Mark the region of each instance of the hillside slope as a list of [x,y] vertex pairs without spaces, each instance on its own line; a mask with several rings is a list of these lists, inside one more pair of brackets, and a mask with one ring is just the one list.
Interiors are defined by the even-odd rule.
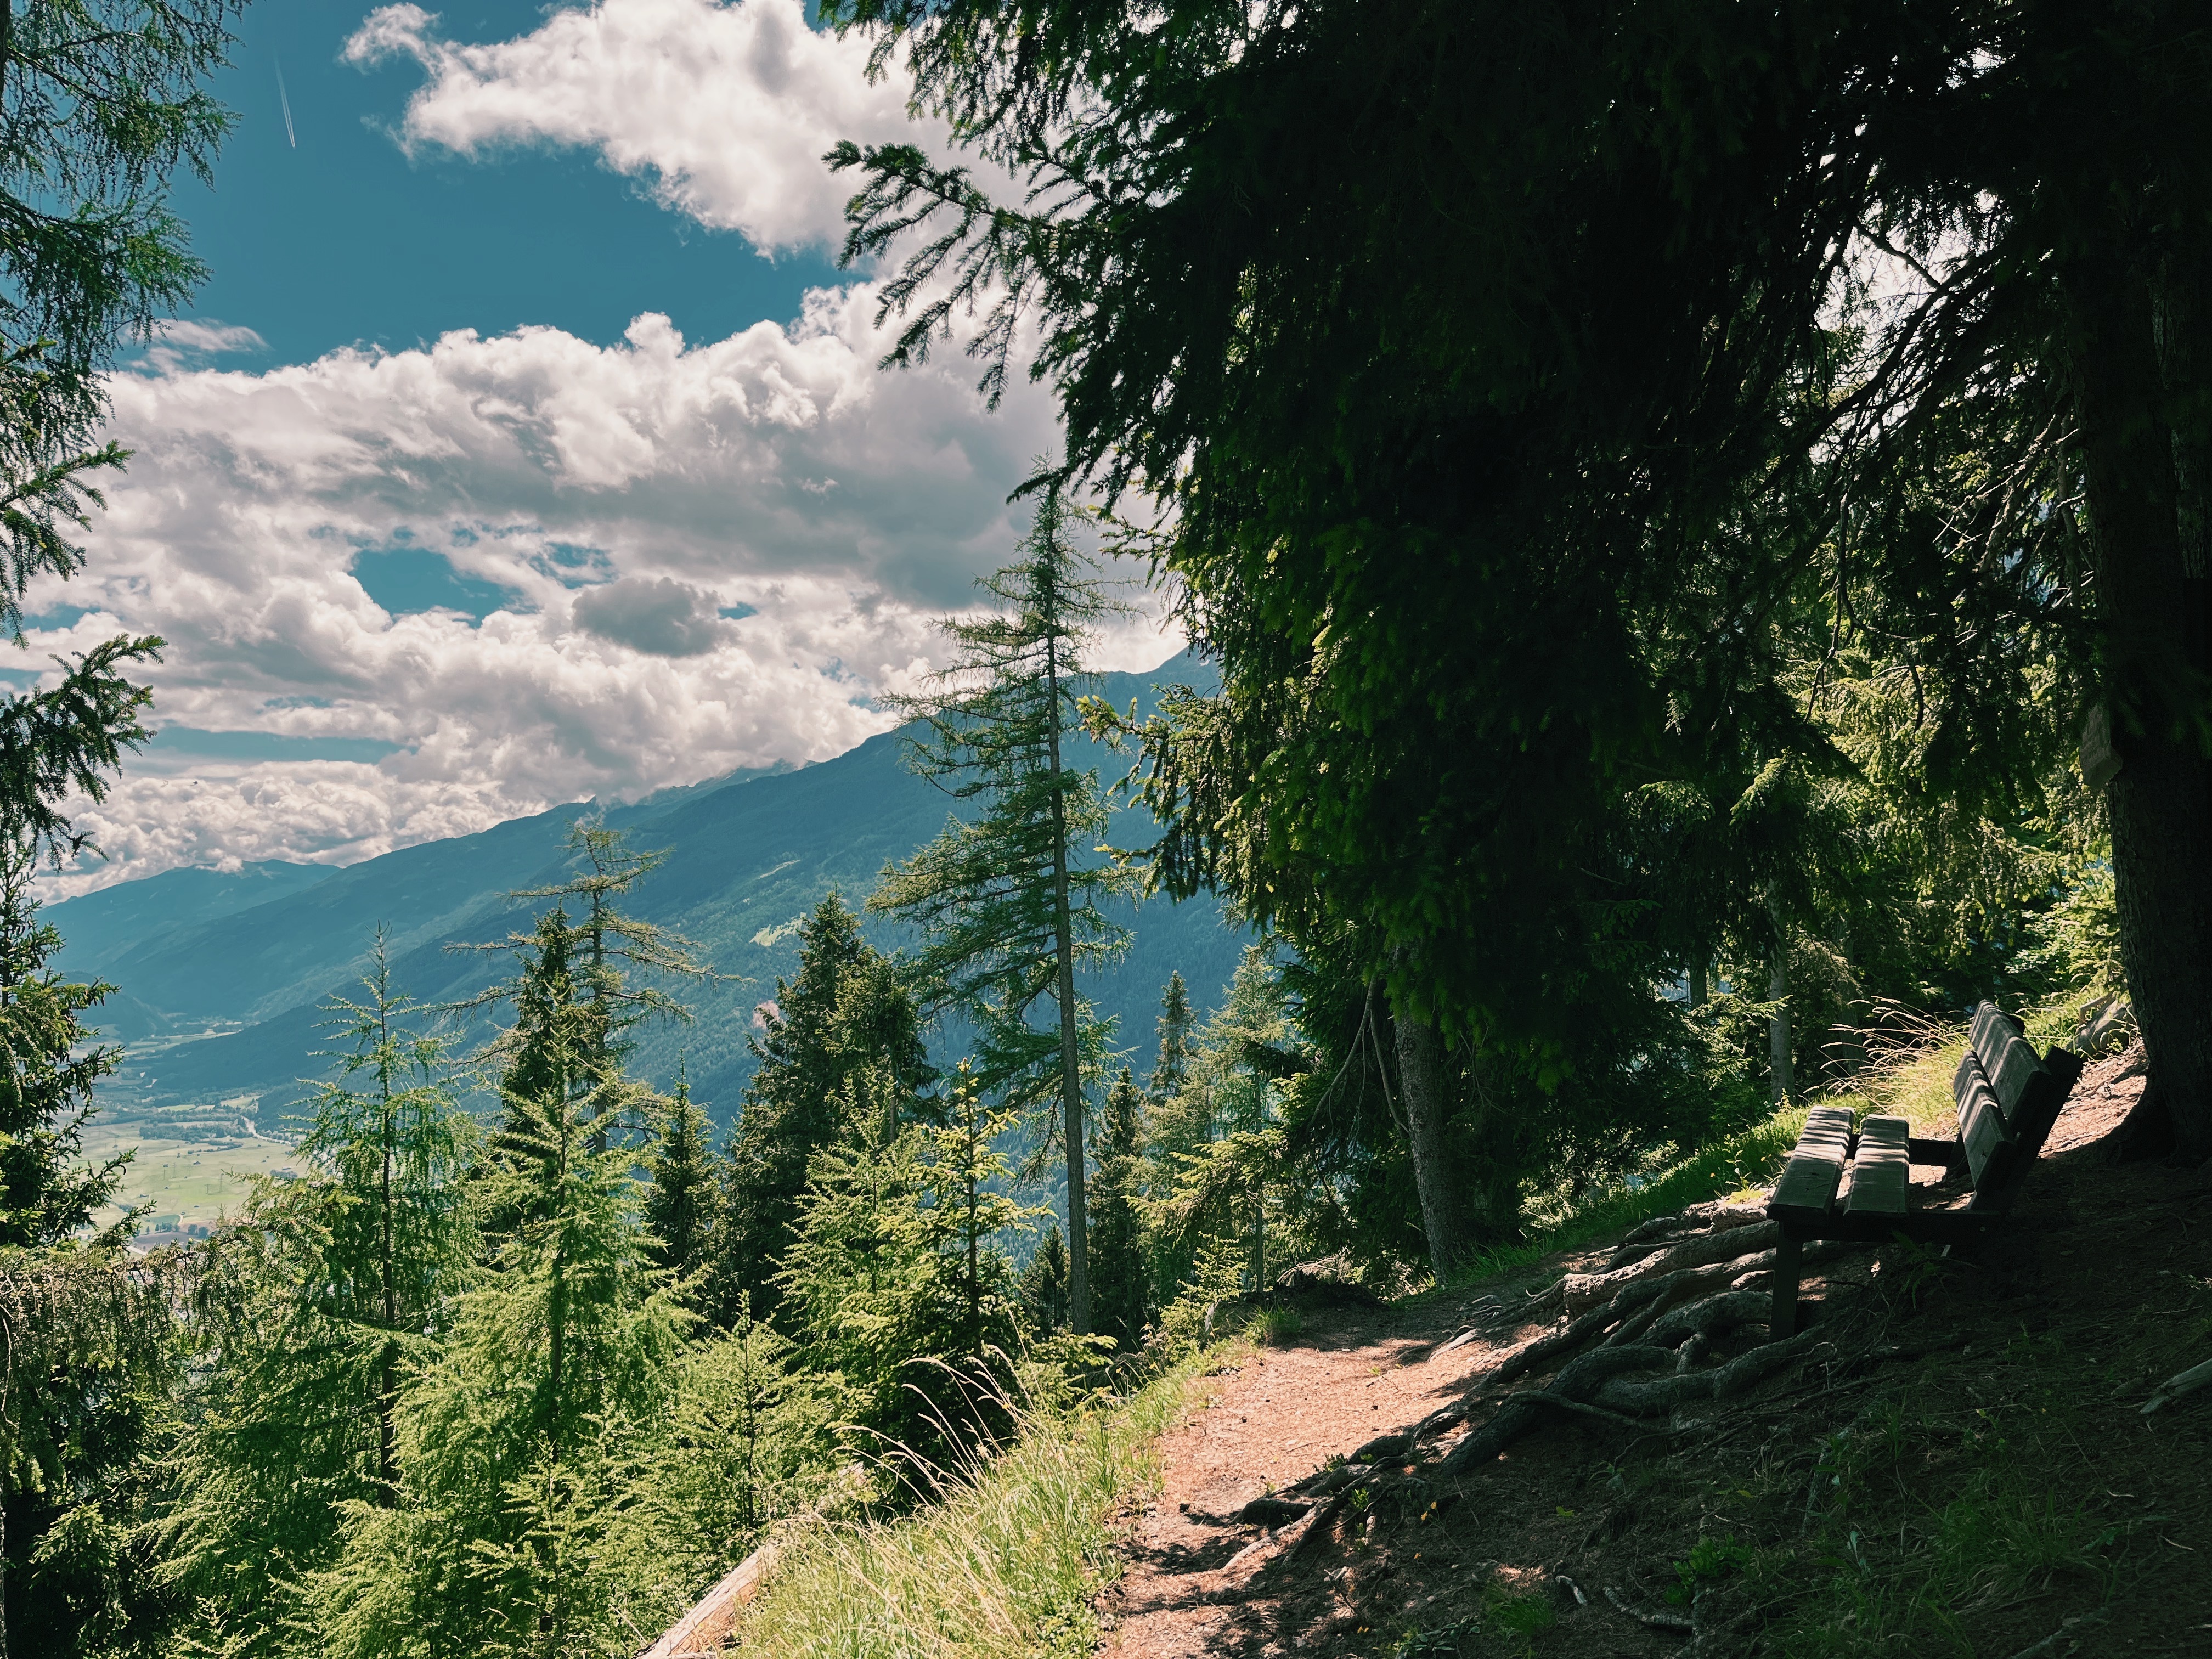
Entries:
[[[1124,1575],[1103,1603],[1120,1659],[1384,1655],[1646,1659],[1942,1655],[1976,1659],[2212,1653],[2212,1390],[2145,1415],[2159,1382],[2212,1357],[2212,1170],[2112,1164],[2107,1140],[2143,1085],[2139,1069],[2122,1056],[2093,1067],[2075,1091],[2001,1240],[1948,1258],[1905,1246],[1848,1249],[1807,1281],[1815,1310],[1804,1350],[1751,1392],[1644,1422],[1597,1411],[1553,1413],[1492,1460],[1447,1473],[1454,1428],[1415,1445],[1414,1428],[1460,1407],[1459,1431],[1483,1429],[1559,1364],[1533,1364],[1509,1382],[1500,1366],[1554,1327],[1563,1275],[1614,1267],[1640,1254],[1610,1243],[1389,1308],[1307,1304],[1305,1328],[1225,1376],[1207,1407],[1163,1441],[1161,1491],[1127,1522]],[[1248,1510],[1301,1491],[1363,1449],[1372,1473],[1337,1501]],[[1755,1352],[1759,1336],[1739,1334],[1718,1352]],[[1951,1196],[1923,1169],[1923,1203]],[[1722,1221],[1712,1204],[1682,1217]],[[1764,1273],[1740,1280],[1764,1297]]]
[[[578,805],[514,821],[483,833],[397,851],[252,905],[178,920],[149,904],[144,937],[125,938],[113,918],[129,902],[129,885],[52,907],[48,915],[69,935],[82,906],[97,921],[98,969],[150,1015],[115,1034],[137,1037],[116,1104],[258,1098],[264,1126],[301,1091],[298,1079],[317,1070],[325,1000],[356,981],[376,927],[386,927],[399,984],[423,1002],[461,999],[510,969],[507,957],[454,948],[501,940],[531,919],[507,894],[560,879],[568,827],[589,808]],[[641,848],[667,849],[667,863],[639,887],[629,908],[695,941],[716,979],[670,987],[693,1008],[693,1024],[643,1032],[636,1066],[665,1085],[682,1063],[712,1114],[726,1121],[752,1064],[746,1046],[757,1006],[796,966],[798,921],[833,889],[858,906],[887,861],[903,857],[944,826],[951,799],[905,769],[898,736],[884,733],[830,761],[795,770],[726,780],[605,814]],[[1209,902],[1176,907],[1160,901],[1126,917],[1136,933],[1128,957],[1085,986],[1103,1012],[1119,1018],[1125,1042],[1148,1043],[1161,985],[1180,969],[1202,1005],[1218,998],[1245,942]],[[1148,710],[1168,684],[1206,682],[1207,670],[1183,657],[1146,676],[1102,676],[1099,694]],[[1111,777],[1128,763],[1085,741],[1075,758]],[[1142,814],[1124,811],[1112,832],[1120,845],[1147,838]],[[899,929],[872,917],[866,931],[883,949],[903,944]]]

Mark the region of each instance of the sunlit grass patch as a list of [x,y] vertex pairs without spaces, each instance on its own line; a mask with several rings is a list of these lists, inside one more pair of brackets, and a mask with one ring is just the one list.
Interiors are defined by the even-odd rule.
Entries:
[[1093,1604],[1121,1570],[1114,1547],[1116,1514],[1158,1485],[1155,1441],[1194,1402],[1219,1350],[1189,1358],[1129,1397],[1066,1413],[1021,1412],[1021,1439],[1001,1455],[941,1475],[943,1499],[896,1521],[823,1528],[798,1539],[738,1628],[744,1650],[784,1656],[837,1656],[837,1659],[1019,1659],[1091,1654],[1101,1634]]
[[1965,1025],[1930,1020],[1906,1019],[1864,1034],[1865,1062],[1827,1097],[1827,1103],[1849,1107],[1857,1120],[1876,1114],[1905,1116],[1913,1134],[1945,1138],[1955,1133],[1956,1115],[1951,1085],[1967,1042]]

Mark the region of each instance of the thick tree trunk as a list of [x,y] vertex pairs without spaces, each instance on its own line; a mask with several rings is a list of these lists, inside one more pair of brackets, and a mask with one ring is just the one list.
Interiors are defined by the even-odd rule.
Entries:
[[[2132,1003],[2148,1052],[2152,1087],[2183,1148],[2198,1158],[2212,1153],[2212,774],[2201,744],[2207,663],[2202,535],[2185,549],[2174,435],[2166,422],[2151,284],[2126,259],[2124,226],[2107,225],[2065,264],[2063,283],[2071,313],[2074,378],[2105,648],[2104,674],[2122,765],[2108,792],[2122,960]],[[2191,352],[2178,350],[2172,366],[2191,378]],[[2178,319],[2177,346],[2189,333],[2186,319]]]
[[1422,1218],[1435,1275],[1441,1282],[1464,1257],[1468,1240],[1460,1194],[1450,1178],[1444,1146],[1443,1124],[1448,1108],[1443,1045],[1435,1027],[1400,1011],[1394,1015],[1395,1045]]

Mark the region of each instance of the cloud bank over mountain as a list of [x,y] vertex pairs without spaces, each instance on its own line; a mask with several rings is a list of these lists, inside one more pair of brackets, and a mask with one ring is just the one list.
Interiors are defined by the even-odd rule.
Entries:
[[[987,412],[957,341],[921,369],[884,373],[874,281],[807,291],[798,316],[696,344],[651,313],[606,345],[542,326],[486,338],[467,330],[399,352],[356,349],[256,372],[223,367],[226,354],[256,347],[250,321],[175,325],[113,387],[113,433],[135,455],[90,537],[84,575],[29,597],[30,648],[0,657],[21,686],[50,660],[125,630],[164,636],[155,720],[188,732],[262,734],[270,754],[182,738],[131,763],[110,799],[80,814],[114,862],[64,879],[71,890],[175,866],[270,859],[351,860],[594,793],[623,799],[742,768],[826,758],[890,723],[872,699],[913,685],[942,649],[934,621],[1010,553],[1027,514],[1006,497],[1055,441],[1049,396],[1024,382]],[[842,190],[814,160],[836,136],[875,137],[905,121],[901,94],[865,81],[865,46],[807,30],[798,0],[609,0],[501,44],[454,46],[412,5],[370,14],[348,52],[414,57],[428,76],[398,124],[401,141],[490,157],[501,143],[580,143],[652,186],[672,209],[772,247],[832,236]],[[1106,642],[1104,665],[1148,669],[1179,647],[1141,617]]]

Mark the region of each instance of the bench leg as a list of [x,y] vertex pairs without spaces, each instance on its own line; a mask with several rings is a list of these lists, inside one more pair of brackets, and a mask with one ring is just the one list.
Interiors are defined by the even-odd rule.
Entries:
[[1771,1274],[1773,1304],[1770,1322],[1770,1340],[1779,1340],[1795,1334],[1800,1275],[1801,1242],[1785,1231],[1778,1243]]

